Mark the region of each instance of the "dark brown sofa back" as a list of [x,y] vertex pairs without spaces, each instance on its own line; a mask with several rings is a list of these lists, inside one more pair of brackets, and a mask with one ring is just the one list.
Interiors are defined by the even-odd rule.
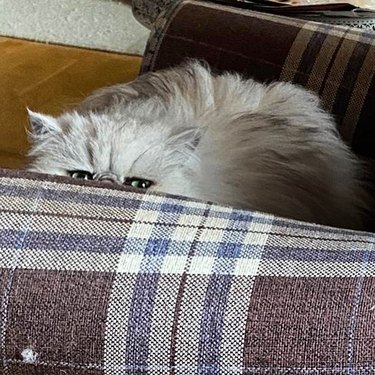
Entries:
[[172,7],[158,19],[147,49],[142,71],[155,70],[175,65],[190,57],[206,60],[213,68],[219,70],[234,70],[262,81],[282,80],[297,83],[318,93],[322,99],[325,107],[336,116],[339,129],[344,139],[361,156],[375,158],[375,84],[374,80],[375,64],[375,33],[260,13],[233,7],[224,6],[206,1],[192,1],[186,0]]

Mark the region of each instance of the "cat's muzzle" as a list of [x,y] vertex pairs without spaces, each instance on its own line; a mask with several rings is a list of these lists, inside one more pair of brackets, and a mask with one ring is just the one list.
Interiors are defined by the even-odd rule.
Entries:
[[104,172],[106,173],[98,173],[93,176],[94,180],[96,180],[108,183],[120,183],[119,179],[118,178],[115,174],[108,172]]

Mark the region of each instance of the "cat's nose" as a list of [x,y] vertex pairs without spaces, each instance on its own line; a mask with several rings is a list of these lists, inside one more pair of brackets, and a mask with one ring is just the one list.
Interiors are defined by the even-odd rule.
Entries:
[[116,182],[112,179],[107,179],[109,178],[105,179],[100,179],[101,182],[108,183],[112,183]]
[[95,178],[95,179],[105,183],[116,183],[118,181],[117,176],[111,173],[107,173],[103,174],[99,174],[93,177]]

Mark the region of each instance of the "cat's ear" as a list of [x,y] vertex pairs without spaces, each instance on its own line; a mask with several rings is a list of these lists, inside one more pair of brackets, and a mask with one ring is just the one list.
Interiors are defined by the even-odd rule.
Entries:
[[31,128],[31,132],[33,136],[38,137],[53,133],[59,132],[60,128],[57,120],[51,116],[31,111],[27,108],[28,115]]

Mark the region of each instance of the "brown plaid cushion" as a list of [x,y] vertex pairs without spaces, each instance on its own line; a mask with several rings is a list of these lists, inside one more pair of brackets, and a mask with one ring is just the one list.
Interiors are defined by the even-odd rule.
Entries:
[[375,34],[359,30],[271,15],[217,4],[207,1],[183,0],[172,7],[158,19],[149,42],[143,65],[143,72],[164,68],[180,63],[188,57],[193,57],[206,60],[215,70],[234,70],[262,81],[282,80],[295,82],[318,93],[322,99],[326,108],[336,116],[340,132],[345,140],[362,156],[375,158],[375,82],[374,78],[375,66]]
[[277,218],[273,216],[168,196],[143,194],[119,188],[91,184],[79,185],[72,180],[49,178],[1,170],[0,175],[0,374],[91,375],[120,375],[127,374],[174,375],[199,374],[219,375],[242,374],[303,375],[373,374],[375,353],[375,238],[373,234],[341,230]]

